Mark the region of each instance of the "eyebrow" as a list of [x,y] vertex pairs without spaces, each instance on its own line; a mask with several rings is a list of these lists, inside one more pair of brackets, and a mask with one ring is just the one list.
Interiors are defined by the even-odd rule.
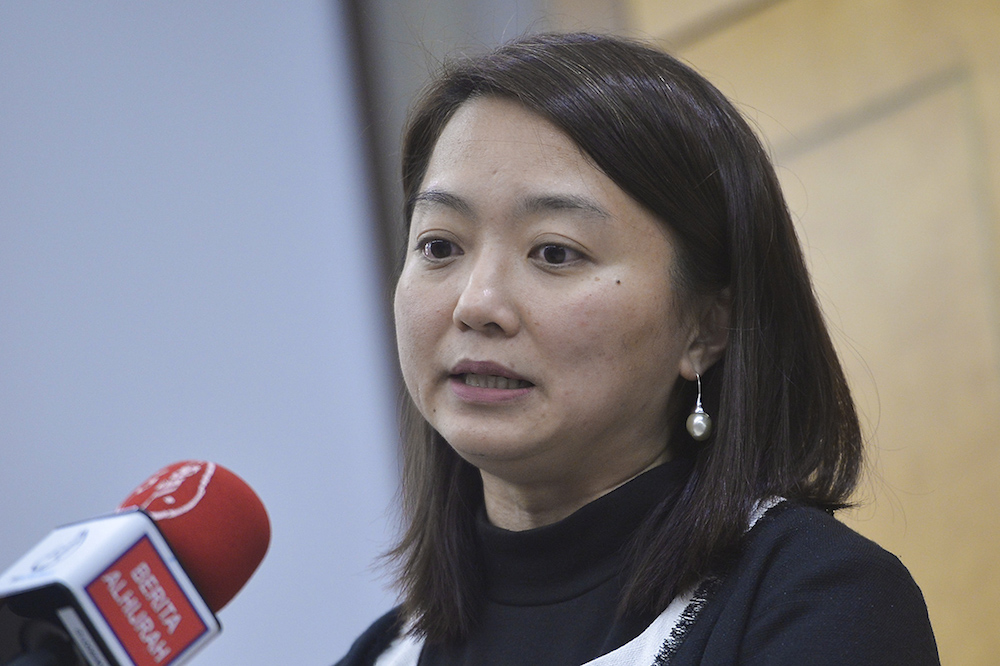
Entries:
[[[527,215],[541,213],[548,211],[578,211],[586,216],[606,220],[611,219],[612,215],[595,201],[583,196],[565,194],[529,195],[517,204],[518,215]],[[442,190],[431,189],[419,192],[413,197],[413,206],[423,203],[443,206],[451,209],[470,219],[475,219],[476,215],[473,205],[461,196]]]
[[611,214],[596,202],[586,197],[575,195],[541,195],[526,198],[519,207],[523,212],[529,214],[550,211],[575,211],[583,213],[587,216],[606,220],[612,218]]
[[416,208],[417,204],[429,204],[446,207],[452,209],[466,217],[471,218],[475,217],[471,204],[460,196],[445,191],[432,189],[419,192],[412,198],[412,208]]

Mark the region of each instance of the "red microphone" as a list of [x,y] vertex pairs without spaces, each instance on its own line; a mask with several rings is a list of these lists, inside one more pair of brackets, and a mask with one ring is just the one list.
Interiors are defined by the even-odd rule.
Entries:
[[140,484],[122,503],[114,514],[57,528],[0,576],[0,664],[27,666],[47,664],[129,666],[180,666],[222,630],[215,613],[228,603],[253,574],[267,552],[270,536],[270,522],[261,500],[245,482],[229,470],[212,462],[187,460],[165,467]]
[[254,491],[238,476],[226,468],[211,462],[187,460],[175,463],[158,471],[137,487],[118,507],[119,511],[134,507],[142,509],[153,519],[209,607],[216,612],[226,605],[250,578],[266,554],[270,538],[270,524],[264,505]]

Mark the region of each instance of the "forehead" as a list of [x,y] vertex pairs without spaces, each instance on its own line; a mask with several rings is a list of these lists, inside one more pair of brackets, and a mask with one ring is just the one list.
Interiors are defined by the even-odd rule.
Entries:
[[459,107],[444,127],[433,149],[420,190],[437,189],[453,190],[481,186],[495,190],[499,187],[541,191],[558,190],[579,194],[609,194],[614,191],[624,194],[566,134],[545,118],[512,101],[498,98],[483,97],[470,100]]

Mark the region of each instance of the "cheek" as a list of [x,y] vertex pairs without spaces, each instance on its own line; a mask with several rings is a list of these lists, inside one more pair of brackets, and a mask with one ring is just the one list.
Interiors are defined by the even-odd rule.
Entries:
[[443,300],[440,286],[423,284],[418,280],[415,284],[406,280],[405,272],[396,287],[393,303],[397,349],[401,370],[405,384],[415,399],[422,393],[421,388],[434,378],[437,371],[434,365],[440,345],[451,323],[451,312]]
[[546,357],[575,367],[577,375],[594,368],[593,363],[612,355],[621,328],[610,323],[616,316],[614,302],[609,302],[605,294],[598,290],[581,295],[573,299],[549,303],[539,303],[532,314],[535,325],[536,335]]
[[422,314],[424,310],[418,301],[418,293],[401,281],[397,286],[394,298],[394,314],[397,349],[402,372],[407,385],[412,388],[411,379],[416,369],[413,364],[420,356],[420,350],[427,326],[426,318]]
[[608,382],[608,372],[621,376],[657,367],[657,372],[664,372],[678,345],[675,338],[682,333],[672,322],[674,314],[668,303],[669,296],[654,290],[631,290],[615,285],[605,289],[594,290],[568,303],[564,302],[547,310],[551,316],[535,316],[539,333],[547,355],[572,368],[574,377],[578,380],[588,376],[593,381]]

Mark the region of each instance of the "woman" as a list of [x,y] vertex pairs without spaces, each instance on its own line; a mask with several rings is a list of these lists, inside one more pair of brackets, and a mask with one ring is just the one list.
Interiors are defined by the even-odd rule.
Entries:
[[394,299],[398,346],[407,392],[403,495],[406,529],[396,550],[402,603],[359,638],[341,664],[752,664],[937,663],[936,648],[921,594],[900,561],[831,518],[847,502],[858,478],[863,446],[852,398],[820,313],[776,176],[756,136],[729,102],[700,76],[665,54],[626,40],[588,35],[531,36],[446,68],[416,105],[404,141],[403,172],[409,240]]

